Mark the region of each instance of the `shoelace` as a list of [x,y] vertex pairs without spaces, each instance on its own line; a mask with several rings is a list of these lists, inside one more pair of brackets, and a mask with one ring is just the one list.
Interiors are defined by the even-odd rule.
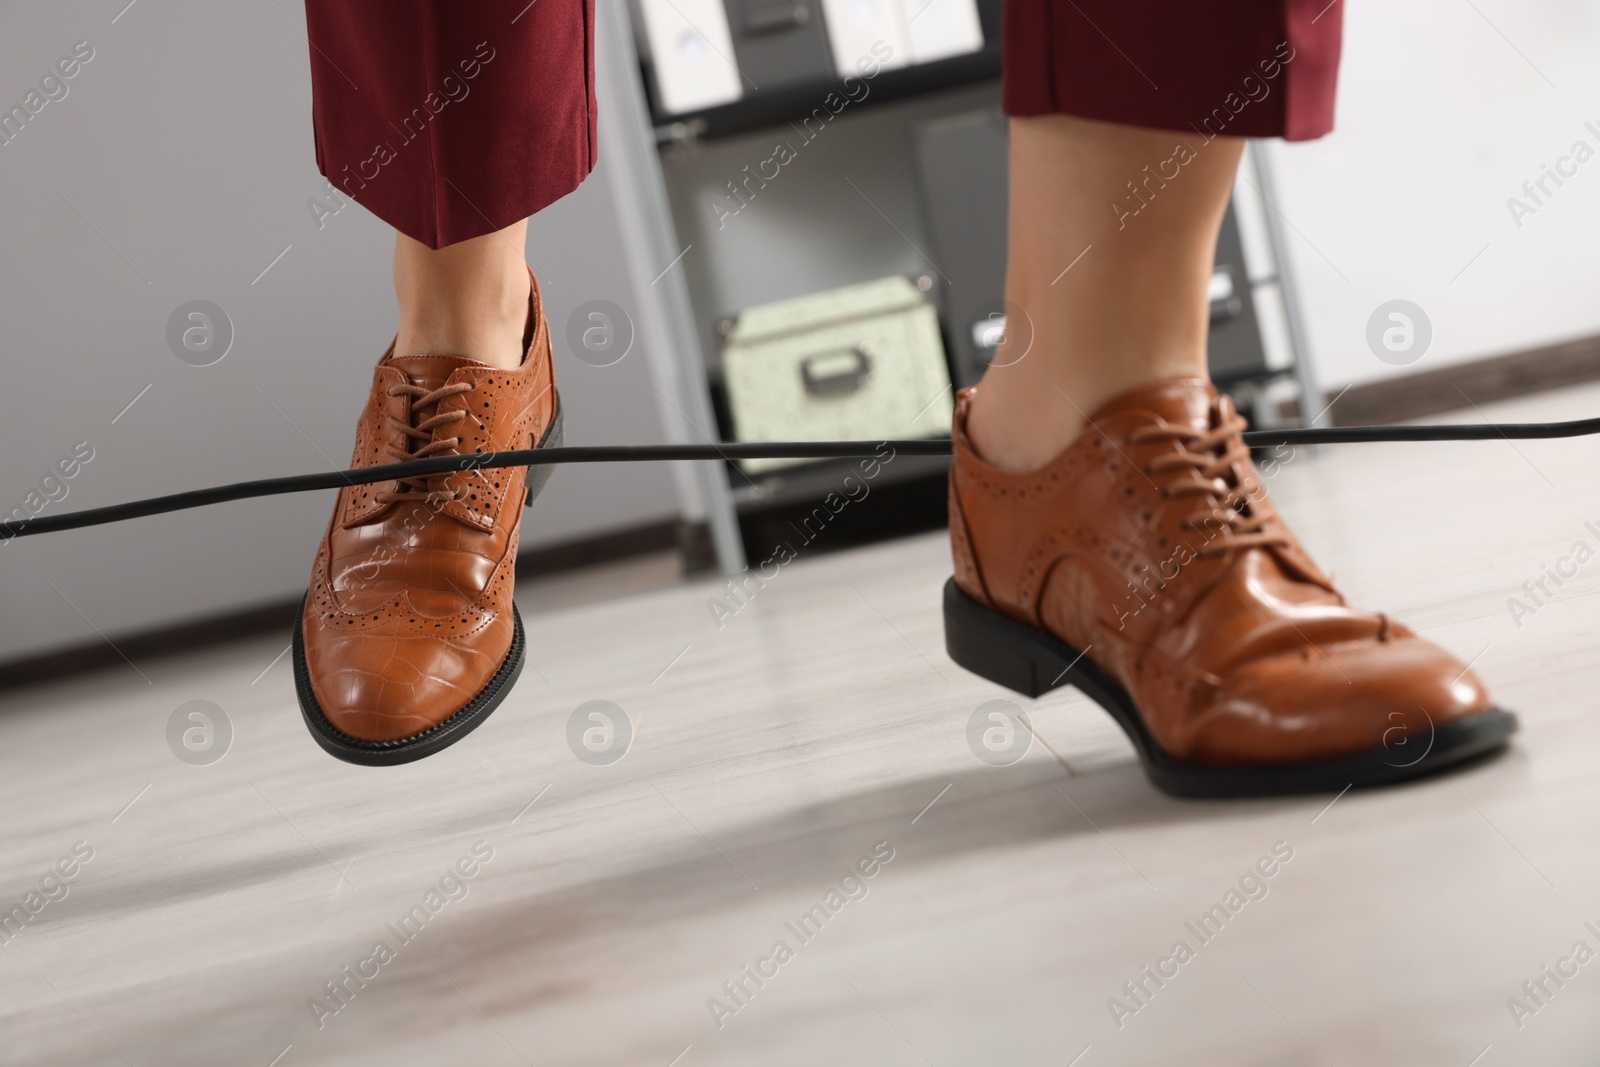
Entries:
[[1248,463],[1249,451],[1241,436],[1248,423],[1230,409],[1222,408],[1218,427],[1203,432],[1187,427],[1149,426],[1136,429],[1127,440],[1130,445],[1162,440],[1176,443],[1178,451],[1153,458],[1144,468],[1146,475],[1158,475],[1175,471],[1187,471],[1190,476],[1171,479],[1162,489],[1162,497],[1199,496],[1211,502],[1207,509],[1194,511],[1182,521],[1185,528],[1206,533],[1206,524],[1214,524],[1217,533],[1195,551],[1200,556],[1220,554],[1239,548],[1275,546],[1288,547],[1290,541],[1282,531],[1269,529],[1271,514],[1253,506],[1247,494],[1258,487],[1254,484],[1235,484],[1238,466]]
[[[422,446],[408,451],[387,445],[386,452],[397,463],[449,453],[459,446],[462,439],[457,437],[435,439],[433,432],[435,428],[458,422],[468,417],[465,410],[438,412],[437,404],[449,397],[472,391],[475,387],[472,383],[459,382],[430,390],[424,386],[406,383],[388,391],[389,397],[408,396],[405,422],[387,415],[390,426],[412,442],[425,442]],[[439,506],[455,497],[454,491],[435,487],[430,483],[441,482],[448,474],[401,479],[398,484],[404,487],[401,491],[386,491],[377,493],[377,500],[381,503],[409,500],[425,501]],[[418,409],[434,407],[434,414],[412,424]]]

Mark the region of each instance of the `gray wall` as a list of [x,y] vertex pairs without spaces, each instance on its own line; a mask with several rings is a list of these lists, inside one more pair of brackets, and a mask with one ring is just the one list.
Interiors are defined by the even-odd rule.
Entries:
[[[375,362],[392,335],[395,309],[388,273],[392,232],[354,203],[317,225],[306,201],[323,193],[311,143],[307,45],[297,0],[218,4],[187,0],[59,4],[40,1],[0,6],[0,104],[9,109],[80,39],[95,55],[0,154],[0,350],[7,381],[0,416],[0,511],[10,511],[82,440],[95,452],[45,514],[226,482],[348,465],[356,417]],[[0,545],[0,659],[291,597],[303,590],[332,493],[243,502]],[[529,254],[544,283],[570,443],[644,443],[665,440],[661,399],[651,385],[653,323],[616,216],[626,177],[602,150],[600,168],[578,192],[540,215],[530,230]],[[673,517],[697,508],[665,467],[618,465],[563,468],[524,525],[523,544],[531,548]],[[633,352],[614,367],[591,368],[566,351],[566,319],[576,305],[596,297],[643,312]],[[180,304],[198,297],[217,303],[232,320],[236,336],[227,357],[206,368],[182,363],[167,346],[167,319]],[[620,41],[601,24],[602,64],[627,63]]]

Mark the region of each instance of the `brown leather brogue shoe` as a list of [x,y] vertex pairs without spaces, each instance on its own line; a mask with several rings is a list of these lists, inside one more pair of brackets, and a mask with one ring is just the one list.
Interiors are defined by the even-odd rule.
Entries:
[[945,589],[946,648],[957,664],[1030,697],[1069,683],[1111,712],[1129,735],[1153,783],[1170,793],[1192,796],[1242,796],[1324,791],[1410,779],[1503,747],[1516,726],[1515,716],[1492,707],[1483,686],[1464,664],[1390,618],[1350,608],[1275,512],[1240,435],[1245,421],[1202,379],[1180,379],[1140,387],[1101,406],[1081,435],[1049,465],[1026,473],[1003,472],[980,459],[964,431],[974,389],[957,397],[949,512],[956,575]]
[[[302,711],[313,736],[329,753],[350,762],[380,766],[417,760],[459,740],[485,719],[507,694],[523,666],[525,636],[511,596],[523,505],[532,503],[553,467],[530,468],[474,469],[423,478],[342,488],[318,553],[293,646],[296,685]],[[528,344],[522,366],[510,372],[458,356],[393,356],[393,344],[380,361],[358,428],[352,467],[365,467],[433,456],[560,446],[562,419],[554,383],[549,337],[535,280],[530,301]]]

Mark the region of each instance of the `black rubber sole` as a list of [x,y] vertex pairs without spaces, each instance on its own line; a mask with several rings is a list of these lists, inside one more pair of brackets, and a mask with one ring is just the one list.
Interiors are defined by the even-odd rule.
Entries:
[[1171,757],[1151,736],[1128,693],[1113,679],[1072,648],[1050,635],[978,604],[959,589],[952,578],[945,586],[943,607],[947,650],[953,661],[986,679],[1033,698],[1066,684],[1079,689],[1112,715],[1132,742],[1149,780],[1161,791],[1180,797],[1230,798],[1337,792],[1345,789],[1387,785],[1421,778],[1504,750],[1518,723],[1515,714],[1494,708],[1435,727],[1421,757],[1411,756],[1418,744],[1378,749],[1330,760],[1269,766],[1220,766],[1194,763]]
[[[295,626],[292,644],[293,671],[298,700],[307,726],[314,740],[328,753],[348,763],[370,766],[391,766],[422,759],[456,743],[483,722],[503,701],[521,673],[525,658],[525,635],[518,610],[512,605],[514,629],[511,644],[498,670],[473,699],[451,716],[420,733],[396,740],[376,742],[351,737],[338,730],[327,718],[314,694],[304,654],[304,600],[299,620]],[[554,465],[528,467],[524,506],[530,506],[553,475]],[[564,438],[564,418],[557,393],[552,421],[536,447],[560,447]]]

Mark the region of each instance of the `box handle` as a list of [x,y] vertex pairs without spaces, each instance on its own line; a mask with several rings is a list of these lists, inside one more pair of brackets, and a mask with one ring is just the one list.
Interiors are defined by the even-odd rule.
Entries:
[[745,29],[749,36],[761,36],[803,27],[810,21],[810,9],[802,2],[786,3],[780,2],[754,6],[747,10],[745,18]]
[[870,356],[865,346],[858,345],[850,348],[817,353],[803,358],[799,365],[804,389],[807,394],[819,397],[843,395],[859,390],[871,376],[872,364]]

